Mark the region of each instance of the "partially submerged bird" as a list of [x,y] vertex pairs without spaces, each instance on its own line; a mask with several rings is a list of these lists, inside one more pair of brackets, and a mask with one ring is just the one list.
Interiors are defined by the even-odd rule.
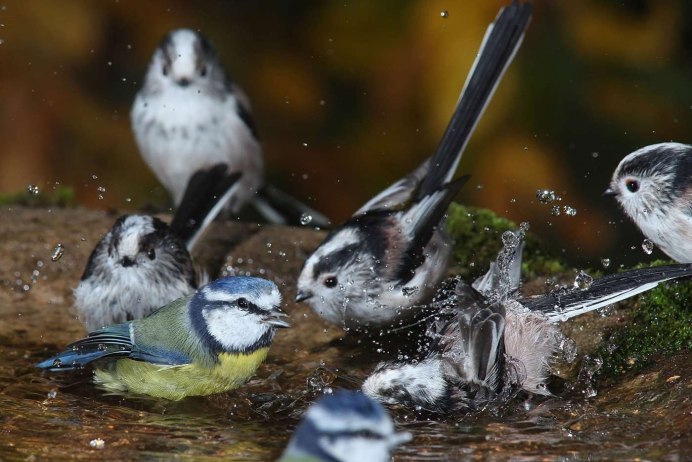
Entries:
[[392,185],[365,204],[344,224],[330,233],[325,240],[306,260],[298,280],[296,302],[305,301],[324,319],[346,328],[373,327],[388,327],[417,313],[420,306],[429,300],[436,286],[444,276],[451,250],[449,240],[443,230],[445,216],[448,206],[468,177],[452,180],[462,153],[474,129],[502,76],[520,45],[531,17],[531,4],[515,2],[501,10],[494,23],[490,25],[451,119],[435,154],[410,174]]
[[398,446],[410,440],[411,434],[404,432],[396,432],[393,422],[386,411],[380,404],[357,391],[338,390],[333,394],[324,396],[308,409],[279,461],[284,462],[312,461],[317,462],[386,462],[391,460],[391,452]]
[[470,286],[458,278],[451,280],[447,291],[440,294],[436,303],[440,313],[429,326],[427,334],[430,340],[428,351],[419,362],[381,362],[362,385],[363,393],[385,403],[398,404],[436,413],[468,412],[513,395],[517,389],[540,395],[550,395],[546,383],[550,370],[549,365],[559,346],[560,335],[557,324],[570,318],[617,302],[654,288],[661,282],[692,276],[692,264],[684,264],[638,269],[609,275],[596,280],[587,288],[563,288],[542,296],[520,298],[514,292],[519,283],[522,232],[515,234],[508,230],[503,249],[488,274]]
[[67,346],[63,352],[38,364],[37,367],[53,372],[70,371],[83,368],[93,363],[95,384],[111,392],[127,392],[174,400],[179,400],[188,396],[206,395],[228,391],[238,387],[247,381],[266,357],[277,328],[289,327],[280,308],[281,296],[276,285],[272,281],[251,277],[228,277],[211,282],[192,295],[177,300],[159,309],[143,319],[102,328]]
[[627,155],[614,171],[610,185],[604,194],[615,196],[621,207],[640,229],[642,233],[671,258],[682,263],[692,263],[692,146],[679,143],[667,142],[644,147]]

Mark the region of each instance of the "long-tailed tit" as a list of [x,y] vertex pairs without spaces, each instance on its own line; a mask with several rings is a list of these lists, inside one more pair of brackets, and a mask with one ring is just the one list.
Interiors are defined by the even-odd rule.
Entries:
[[[238,213],[246,203],[251,202],[266,219],[275,222],[297,221],[303,213],[312,215],[312,225],[327,226],[328,220],[319,213],[296,200],[283,200],[286,195],[273,188],[264,189],[264,165],[262,151],[250,112],[249,100],[239,87],[229,80],[212,46],[201,33],[187,29],[177,29],[166,35],[154,53],[142,86],[136,97],[131,113],[132,125],[136,140],[144,160],[173,197],[175,206],[194,205],[196,201],[182,203],[183,195],[193,174],[210,172],[211,176],[205,181],[219,181],[218,172],[211,172],[213,166],[224,165],[226,176],[242,171],[242,176],[227,203],[231,213]],[[194,211],[182,211],[183,215],[195,215]],[[199,194],[211,193],[203,187]]]
[[530,4],[515,2],[501,10],[496,19],[489,27],[449,124],[435,154],[410,174],[392,185],[365,204],[344,224],[330,233],[325,240],[307,259],[298,280],[296,301],[305,301],[324,319],[347,328],[387,326],[411,316],[417,312],[417,306],[428,301],[436,286],[444,276],[450,251],[449,240],[443,231],[444,216],[450,203],[467,178],[451,181],[464,148],[503,74],[520,45],[530,20],[532,8]]
[[654,288],[661,282],[692,275],[692,264],[684,264],[638,269],[606,276],[595,281],[587,288],[563,288],[543,296],[521,298],[514,295],[520,266],[521,236],[508,231],[504,247],[495,266],[471,288],[458,278],[450,281],[451,293],[442,292],[435,303],[441,310],[430,324],[427,334],[430,340],[429,349],[420,362],[387,362],[379,364],[362,386],[364,393],[384,403],[399,404],[437,413],[466,412],[477,409],[491,402],[512,396],[513,392],[522,389],[533,394],[550,395],[546,385],[551,359],[558,350],[561,337],[557,324],[573,317],[617,302]]
[[194,267],[190,256],[183,243],[164,222],[154,217],[139,215],[127,215],[119,218],[92,251],[78,287],[74,291],[75,305],[80,319],[89,332],[104,326],[142,318],[161,306],[195,291],[197,284]]
[[692,145],[669,142],[647,146],[628,155],[620,162],[613,175],[610,185],[604,194],[615,196],[622,209],[636,224],[647,238],[673,259],[682,263],[692,263]]

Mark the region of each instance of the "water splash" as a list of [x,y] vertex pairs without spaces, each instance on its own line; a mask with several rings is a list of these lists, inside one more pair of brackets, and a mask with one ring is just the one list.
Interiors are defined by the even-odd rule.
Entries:
[[307,213],[303,213],[300,218],[300,221],[301,225],[306,226],[310,223],[312,222],[313,218],[311,215]]
[[39,193],[39,188],[37,185],[33,184],[29,184],[27,187],[28,192],[33,195],[38,195]]
[[65,250],[65,247],[60,243],[58,243],[54,248],[51,254],[51,261],[56,262],[61,259],[64,254]]
[[581,290],[586,290],[590,287],[593,282],[593,277],[588,274],[581,269],[576,276],[574,282],[574,287],[578,288]]
[[644,252],[648,255],[652,254],[654,249],[654,243],[649,239],[647,238],[643,240],[642,244],[642,248]]
[[543,204],[549,204],[562,199],[552,190],[544,189],[542,190],[537,190],[536,195],[537,199]]

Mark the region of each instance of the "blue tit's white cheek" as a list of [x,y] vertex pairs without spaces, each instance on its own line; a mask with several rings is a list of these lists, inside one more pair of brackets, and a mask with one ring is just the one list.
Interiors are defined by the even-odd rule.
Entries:
[[202,310],[202,315],[206,323],[209,334],[217,341],[228,351],[242,351],[256,343],[269,328],[261,323],[261,319],[256,315],[233,309],[227,308],[225,309]]

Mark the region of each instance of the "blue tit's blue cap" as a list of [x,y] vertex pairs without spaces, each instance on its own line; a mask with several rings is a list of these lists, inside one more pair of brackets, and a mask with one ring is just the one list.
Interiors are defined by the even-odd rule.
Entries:
[[241,293],[252,295],[259,297],[261,295],[278,289],[274,282],[261,278],[246,276],[231,276],[218,279],[207,284],[204,288],[208,288],[214,291],[218,290],[226,292]]
[[387,415],[385,410],[382,405],[366,396],[361,391],[343,390],[339,390],[334,393],[323,397],[315,403],[315,406],[322,407],[331,413],[337,414],[344,413],[356,413],[365,418],[370,418],[378,420]]

